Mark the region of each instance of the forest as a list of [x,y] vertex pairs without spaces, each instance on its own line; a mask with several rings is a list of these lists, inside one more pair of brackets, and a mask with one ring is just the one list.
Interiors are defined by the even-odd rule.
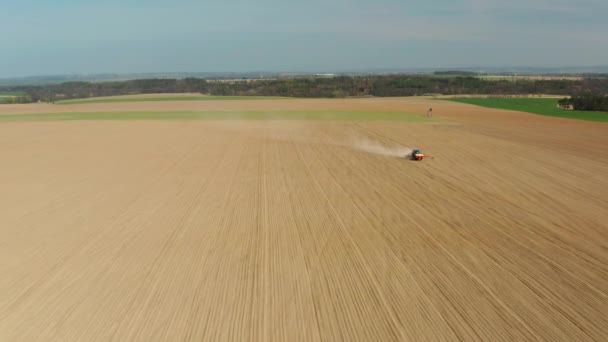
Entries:
[[308,98],[318,97],[327,98],[359,97],[372,96],[380,97],[436,95],[474,95],[479,94],[499,96],[525,94],[550,94],[576,97],[582,94],[593,94],[603,96],[608,94],[608,77],[593,77],[576,80],[487,80],[466,75],[443,75],[393,75],[318,77],[271,79],[267,80],[241,79],[224,80],[195,78],[173,79],[145,79],[111,82],[69,82],[48,85],[3,87],[0,91],[17,92],[24,95],[11,98],[12,103],[51,102],[62,100],[106,96],[159,93],[199,93],[220,96],[224,95],[237,96],[278,96]]
[[559,105],[562,107],[566,107],[571,106],[573,110],[586,111],[603,111],[608,112],[608,96],[604,95],[600,95],[589,92],[585,92],[585,93],[573,96],[569,98],[565,98],[559,101]]

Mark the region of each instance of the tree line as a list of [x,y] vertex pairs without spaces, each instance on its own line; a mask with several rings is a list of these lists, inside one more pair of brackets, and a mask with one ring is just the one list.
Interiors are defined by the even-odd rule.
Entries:
[[570,107],[575,110],[586,111],[604,111],[608,112],[608,96],[595,94],[590,92],[587,92],[582,94],[573,96],[569,98],[564,98],[559,101],[559,105],[564,108]]
[[318,97],[334,98],[368,96],[386,97],[391,96],[416,96],[432,94],[457,95],[462,94],[506,95],[529,94],[550,94],[573,96],[587,92],[605,95],[608,91],[608,78],[597,77],[578,80],[486,80],[471,76],[413,75],[379,75],[377,76],[357,76],[319,77],[259,80],[248,79],[236,80],[210,80],[198,78],[172,79],[143,79],[115,82],[94,83],[90,82],[70,82],[49,85],[8,87],[0,90],[20,92],[27,94],[20,97],[18,101],[37,102],[53,102],[59,100],[106,96],[161,93],[199,93],[212,95],[253,96]]

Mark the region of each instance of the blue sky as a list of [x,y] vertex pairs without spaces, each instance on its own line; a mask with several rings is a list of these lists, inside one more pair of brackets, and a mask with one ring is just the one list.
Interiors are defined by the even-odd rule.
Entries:
[[171,1],[165,0],[54,0],[28,0],[10,1],[0,0],[0,78],[33,75],[92,73],[255,71],[325,71],[429,67],[528,66],[591,66],[608,64],[608,1],[604,0],[344,0],[308,0],[304,1],[278,0]]

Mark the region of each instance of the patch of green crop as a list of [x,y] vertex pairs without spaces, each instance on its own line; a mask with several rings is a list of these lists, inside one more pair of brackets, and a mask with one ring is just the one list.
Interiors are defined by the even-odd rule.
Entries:
[[591,121],[608,122],[608,113],[604,112],[573,111],[558,109],[557,104],[559,99],[553,98],[451,98],[445,100],[491,108],[511,110],[525,112],[542,115],[564,118],[577,119]]
[[0,97],[12,97],[21,96],[25,96],[26,94],[22,92],[6,92],[0,91]]

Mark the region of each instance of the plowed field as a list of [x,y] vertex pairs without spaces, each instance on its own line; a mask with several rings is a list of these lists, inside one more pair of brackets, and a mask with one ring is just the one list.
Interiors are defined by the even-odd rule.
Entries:
[[[169,102],[72,105],[0,106],[0,114],[72,111],[78,112],[166,110],[375,110],[423,113],[432,105],[436,121],[423,122],[280,120],[203,120],[0,122],[0,341],[161,341],[539,341],[608,341],[608,128],[606,124],[552,118],[425,99],[360,99],[356,100],[285,100]],[[421,147],[430,157],[419,163],[394,156],[407,147]]]

